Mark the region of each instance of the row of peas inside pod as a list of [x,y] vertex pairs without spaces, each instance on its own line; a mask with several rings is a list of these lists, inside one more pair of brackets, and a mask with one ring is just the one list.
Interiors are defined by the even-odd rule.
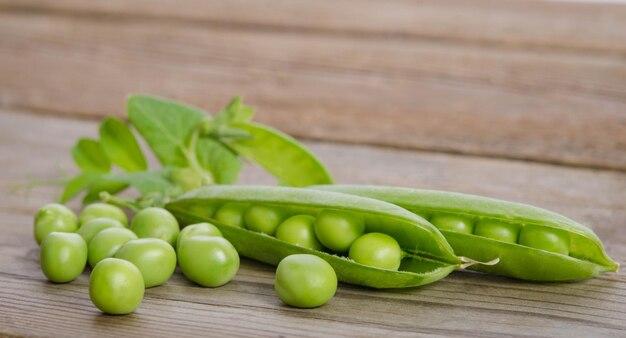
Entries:
[[383,269],[398,270],[404,253],[395,239],[387,234],[376,232],[365,233],[365,220],[363,216],[351,212],[328,209],[322,209],[315,215],[293,213],[288,209],[278,206],[230,202],[226,202],[214,212],[206,215],[213,218],[216,222],[265,234],[290,244],[314,250],[331,252],[348,257],[358,263]]
[[172,212],[183,225],[205,221],[213,222],[228,240],[236,247],[240,255],[276,266],[287,256],[299,254],[318,256],[331,265],[340,281],[377,288],[393,288],[418,286],[433,282],[462,267],[462,260],[456,256],[439,231],[430,223],[403,208],[378,200],[338,193],[299,188],[259,186],[209,186],[192,191],[167,204],[165,208]]
[[603,273],[618,271],[620,265],[608,256],[600,239],[591,229],[559,214],[533,206],[474,195],[442,191],[379,186],[349,185],[320,185],[312,188],[323,190],[351,194],[385,201],[404,208],[428,220],[437,227],[457,254],[478,261],[487,261],[497,258],[499,262],[493,265],[477,264],[468,268],[484,272],[533,281],[567,281],[591,278]]
[[138,212],[129,224],[127,216],[120,208],[108,204],[96,203],[85,207],[78,217],[68,208],[60,204],[48,204],[38,210],[34,223],[34,234],[36,242],[41,245],[40,262],[43,273],[51,281],[57,283],[68,283],[77,278],[84,270],[88,262],[92,269],[89,282],[89,294],[94,305],[102,311],[111,314],[125,314],[133,312],[142,302],[145,289],[163,284],[172,276],[178,263],[183,274],[192,281],[203,286],[216,287],[228,283],[239,270],[239,256],[232,244],[221,236],[220,232],[215,226],[205,223],[189,226],[181,231],[175,217],[167,210],[159,208],[147,208]]

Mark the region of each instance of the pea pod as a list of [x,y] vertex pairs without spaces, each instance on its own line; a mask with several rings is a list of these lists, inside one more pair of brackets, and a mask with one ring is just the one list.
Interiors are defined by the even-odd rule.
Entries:
[[424,216],[437,226],[453,248],[456,254],[480,261],[499,259],[499,263],[491,266],[483,265],[473,265],[472,269],[521,279],[537,281],[564,281],[590,278],[605,272],[616,272],[619,267],[606,253],[600,240],[592,230],[561,215],[532,206],[472,195],[439,191],[377,186],[335,185],[313,187],[317,189],[351,194],[377,199],[398,205],[414,213]]
[[[438,230],[423,219],[397,206],[373,199],[318,190],[281,187],[253,186],[211,186],[194,190],[167,204],[166,208],[178,218],[181,224],[188,224],[209,221],[216,225],[222,233],[236,248],[240,255],[276,266],[284,257],[294,254],[312,254],[323,258],[333,266],[339,279],[344,282],[378,288],[394,288],[418,286],[439,280],[462,265],[459,257],[455,256],[452,249]],[[200,211],[204,208],[210,209],[228,203],[271,206],[280,208],[291,214],[315,215],[324,210],[335,210],[360,216],[365,219],[365,232],[382,232],[395,238],[407,255],[403,260],[399,271],[386,270],[359,264],[346,258],[329,253],[293,245],[262,233],[224,224],[216,221]]]
[[332,176],[322,162],[309,150],[289,136],[269,127],[258,124],[246,122],[233,122],[231,126],[249,133],[252,137],[239,140],[228,144],[241,155],[248,159],[252,160],[260,165],[273,175],[278,178],[281,184],[298,187],[320,184],[333,184]]

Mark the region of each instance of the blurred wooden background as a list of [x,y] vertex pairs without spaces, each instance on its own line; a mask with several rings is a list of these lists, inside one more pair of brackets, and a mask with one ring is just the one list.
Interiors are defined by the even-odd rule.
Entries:
[[[560,212],[592,227],[605,242],[610,255],[623,263],[626,258],[626,236],[623,230],[626,217],[626,4],[607,2],[453,0],[449,1],[369,0],[307,1],[165,1],[0,0],[0,158],[2,162],[0,208],[4,221],[0,228],[0,335],[210,334],[227,335],[442,335],[623,336],[626,329],[626,275],[611,274],[580,283],[536,284],[460,272],[439,283],[413,290],[375,291],[342,285],[334,301],[318,310],[302,311],[283,307],[273,295],[273,268],[246,260],[236,281],[221,289],[205,290],[192,286],[177,274],[168,285],[148,291],[146,301],[137,313],[126,317],[99,316],[86,294],[88,272],[71,285],[46,284],[37,266],[38,248],[30,236],[33,211],[54,199],[58,191],[48,188],[15,195],[8,187],[32,177],[51,178],[73,170],[68,150],[77,137],[96,135],[96,121],[106,114],[124,115],[124,98],[130,93],[143,92],[178,99],[215,112],[237,94],[258,108],[257,119],[303,140],[326,161],[339,182],[387,184],[462,191],[534,204]],[[243,182],[272,183],[268,178],[251,169]]]

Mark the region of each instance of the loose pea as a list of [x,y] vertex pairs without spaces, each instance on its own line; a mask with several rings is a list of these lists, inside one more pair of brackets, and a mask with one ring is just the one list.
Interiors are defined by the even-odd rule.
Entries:
[[474,222],[471,218],[463,216],[458,215],[444,214],[436,214],[431,217],[430,222],[438,228],[443,230],[447,230],[462,233],[472,234],[473,232]]
[[190,280],[200,285],[207,287],[217,287],[228,283],[236,274],[239,268],[240,261],[238,253],[232,244],[222,237],[196,236],[182,241],[178,253],[179,265],[184,275]]
[[81,212],[79,218],[80,224],[81,226],[96,218],[110,218],[118,221],[126,227],[128,224],[128,218],[122,209],[112,205],[104,203],[94,203],[85,207]]
[[123,224],[116,220],[109,218],[95,218],[84,224],[76,232],[81,235],[85,240],[88,245],[95,236],[101,231],[108,228],[125,228]]
[[361,216],[333,210],[323,210],[318,216],[314,225],[315,234],[322,245],[331,250],[337,252],[347,252],[354,241],[365,232],[364,220]]
[[180,246],[180,243],[185,240],[192,237],[201,235],[208,236],[214,236],[223,237],[221,232],[215,225],[208,223],[198,223],[196,224],[189,225],[182,229],[179,234],[177,240],[177,250]]
[[40,244],[47,235],[52,232],[75,232],[78,227],[78,219],[72,210],[61,204],[55,203],[51,203],[40,208],[37,212],[34,222],[34,236],[37,244]]
[[244,214],[244,223],[247,229],[254,231],[265,233],[272,236],[275,234],[277,228],[280,224],[287,216],[285,210],[277,207],[262,205],[253,205],[248,208]]
[[569,255],[569,237],[566,232],[556,229],[552,229],[545,227],[539,227],[528,225],[522,228],[519,238],[519,244],[534,248],[548,251],[565,255]]
[[379,268],[393,270],[398,270],[404,254],[397,241],[391,236],[381,233],[368,233],[356,239],[351,246],[349,252],[349,257],[358,263]]
[[328,302],[335,294],[337,287],[337,277],[335,272],[331,265],[321,258],[313,255],[305,254],[296,254],[285,257],[279,264],[276,271],[275,284],[275,291],[278,297],[285,303],[294,307],[307,308],[318,307]]
[[95,235],[88,246],[88,259],[90,267],[95,267],[95,265],[103,259],[113,257],[118,250],[128,241],[139,238],[132,231],[126,228],[119,228],[115,227],[102,230],[97,234]]
[[315,235],[314,228],[315,217],[308,215],[296,215],[289,218],[279,225],[276,231],[276,238],[291,244],[315,250],[323,250],[323,247],[317,239]]
[[50,281],[58,283],[64,283],[72,281],[80,275],[84,269],[87,261],[87,246],[83,238],[79,235],[75,233],[57,232],[52,232],[46,236],[41,245],[40,258],[41,267],[44,274]]
[[171,245],[174,246],[180,230],[178,222],[174,216],[168,211],[162,208],[150,207],[139,211],[131,221],[131,230],[136,233],[139,238],[158,238],[165,241]]
[[137,266],[141,272],[146,288],[160,285],[166,282],[172,275],[176,267],[176,253],[170,244],[158,238],[141,238],[126,242],[115,254],[115,258],[127,260]]
[[249,205],[242,203],[227,203],[220,207],[217,211],[214,217],[217,222],[236,227],[243,228],[244,224],[243,216],[245,212]]
[[127,314],[132,312],[141,304],[144,294],[144,283],[140,270],[133,264],[124,260],[113,258],[106,258],[98,263],[90,275],[89,292],[90,297],[95,306],[102,311],[109,314]]
[[519,227],[516,225],[498,221],[494,220],[482,220],[475,225],[474,232],[475,235],[484,237],[504,242],[513,243],[517,243],[519,234]]

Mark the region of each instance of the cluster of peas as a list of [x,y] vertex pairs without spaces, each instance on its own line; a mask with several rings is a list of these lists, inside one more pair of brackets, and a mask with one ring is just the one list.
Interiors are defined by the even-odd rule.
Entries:
[[212,218],[221,223],[243,228],[273,236],[282,241],[295,245],[319,251],[328,251],[342,256],[346,256],[358,263],[373,267],[390,270],[398,270],[402,260],[405,255],[397,241],[387,234],[375,232],[365,233],[365,221],[363,217],[352,213],[329,209],[320,211],[316,216],[304,214],[293,214],[283,208],[269,205],[250,205],[243,203],[227,203],[217,209]]
[[69,208],[59,204],[49,204],[39,209],[35,217],[34,232],[37,243],[41,245],[40,260],[42,271],[51,282],[66,283],[78,277],[83,271],[87,263],[92,267],[89,284],[89,292],[92,302],[103,312],[113,314],[126,314],[134,311],[142,302],[145,289],[165,283],[174,272],[177,262],[185,276],[192,281],[203,286],[216,287],[228,283],[239,270],[239,256],[233,245],[221,236],[221,232],[214,225],[203,223],[188,226],[181,231],[175,217],[164,208],[147,208],[137,213],[128,227],[128,218],[122,210],[112,205],[96,203],[85,207],[78,218]]
[[[209,223],[192,224],[180,229],[176,218],[167,210],[159,208],[147,208],[139,211],[133,218],[128,229],[128,216],[120,209],[109,204],[95,203],[84,208],[78,217],[68,208],[60,204],[49,204],[39,209],[35,218],[35,240],[41,245],[40,260],[43,273],[51,282],[66,283],[78,277],[88,263],[92,268],[89,284],[90,297],[95,306],[105,313],[124,314],[133,312],[142,302],[145,289],[165,283],[174,272],[177,264],[187,279],[206,287],[216,287],[229,283],[239,270],[239,256],[234,246],[224,238],[217,227]],[[291,244],[316,250],[330,251],[340,254],[348,253],[349,257],[359,263],[385,269],[397,270],[404,255],[396,240],[383,233],[365,233],[364,219],[358,215],[332,210],[323,210],[316,217],[309,215],[291,215],[283,209],[273,206],[226,203],[212,216],[221,223],[267,234]],[[314,255],[300,254],[288,256],[279,263],[276,272],[275,290],[279,298],[288,305],[307,308],[323,305],[334,296],[337,286],[336,272],[326,261]]]

